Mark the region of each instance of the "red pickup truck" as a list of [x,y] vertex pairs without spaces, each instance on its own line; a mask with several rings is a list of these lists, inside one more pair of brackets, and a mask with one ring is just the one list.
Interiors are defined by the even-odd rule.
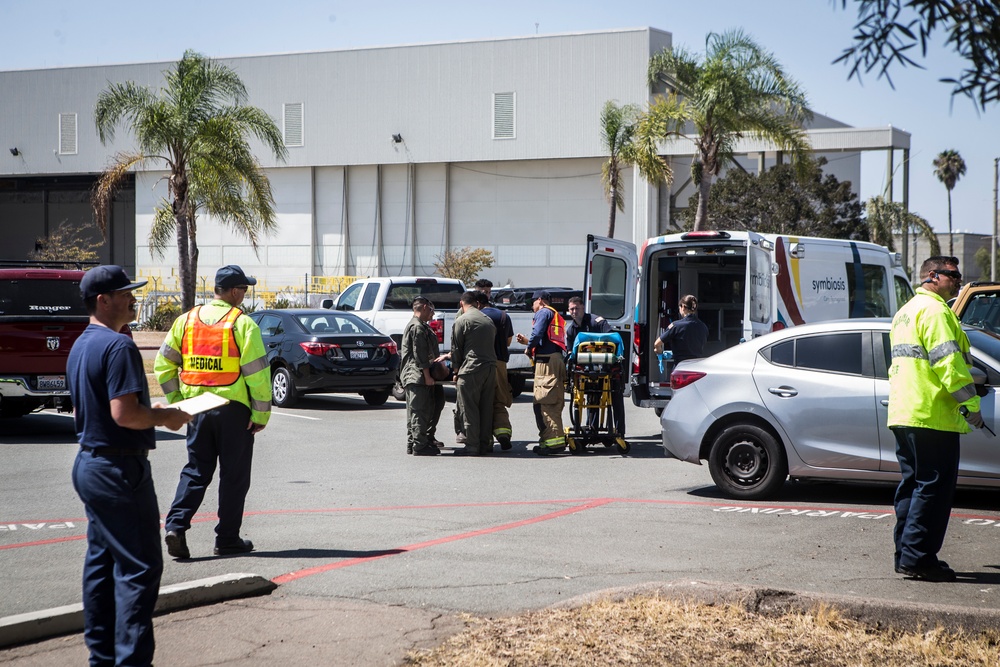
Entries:
[[66,377],[67,358],[72,345],[90,322],[78,289],[84,271],[80,265],[56,265],[4,262],[0,267],[0,418],[19,417],[41,408],[55,408],[67,412],[72,410]]

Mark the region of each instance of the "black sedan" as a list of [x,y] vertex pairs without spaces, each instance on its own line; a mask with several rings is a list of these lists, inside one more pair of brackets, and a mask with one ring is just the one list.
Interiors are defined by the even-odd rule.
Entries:
[[390,395],[399,367],[399,357],[395,341],[355,315],[345,312],[320,309],[276,309],[253,312],[250,316],[260,327],[272,374],[272,403],[280,407],[291,407],[303,393],[360,393],[369,405],[377,406],[385,403]]

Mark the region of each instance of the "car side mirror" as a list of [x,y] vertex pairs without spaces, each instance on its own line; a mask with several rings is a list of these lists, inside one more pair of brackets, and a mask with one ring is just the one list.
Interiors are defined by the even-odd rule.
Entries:
[[326,309],[333,309],[334,303],[334,299],[326,298],[321,301],[321,308]]
[[986,373],[981,369],[974,366],[970,370],[976,389],[977,396],[983,397],[988,394],[987,380],[988,380]]

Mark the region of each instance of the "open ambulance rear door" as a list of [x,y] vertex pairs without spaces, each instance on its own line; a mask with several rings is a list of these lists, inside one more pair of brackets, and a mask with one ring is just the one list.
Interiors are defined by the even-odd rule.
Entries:
[[[636,246],[632,243],[610,238],[588,235],[586,269],[583,289],[586,312],[604,317],[621,336],[628,356],[628,367],[631,368],[632,339],[637,293],[638,257]],[[625,388],[626,396],[630,391],[627,382]]]

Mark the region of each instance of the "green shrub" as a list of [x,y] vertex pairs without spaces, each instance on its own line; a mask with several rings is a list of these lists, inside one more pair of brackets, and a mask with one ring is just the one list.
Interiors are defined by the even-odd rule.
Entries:
[[166,301],[158,304],[152,316],[143,324],[143,328],[150,331],[168,331],[176,319],[181,313],[181,308],[177,303]]

